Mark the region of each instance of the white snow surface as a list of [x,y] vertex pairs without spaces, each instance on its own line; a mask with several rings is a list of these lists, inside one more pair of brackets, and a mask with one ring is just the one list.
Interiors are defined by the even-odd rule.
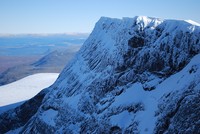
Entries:
[[187,22],[193,25],[200,26],[200,24],[192,20],[184,20]]
[[59,74],[57,73],[40,73],[32,75],[31,75],[15,82],[2,86],[0,86],[0,107],[16,103],[21,102],[27,100],[31,98],[41,91],[43,89],[48,87],[53,84],[55,80],[56,80]]
[[131,122],[134,117],[135,116],[127,111],[124,111],[122,112],[121,113],[117,115],[113,115],[110,120],[111,120],[111,123],[113,126],[116,125],[120,126],[122,128],[128,127],[131,123]]
[[54,120],[56,116],[58,113],[59,112],[52,109],[50,109],[42,113],[43,120],[48,124],[51,124],[49,125],[54,126],[55,124]]

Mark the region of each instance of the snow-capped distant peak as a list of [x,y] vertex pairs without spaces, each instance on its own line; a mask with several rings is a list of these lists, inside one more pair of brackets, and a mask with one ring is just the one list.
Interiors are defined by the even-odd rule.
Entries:
[[193,25],[200,26],[200,24],[192,20],[184,20],[187,22]]

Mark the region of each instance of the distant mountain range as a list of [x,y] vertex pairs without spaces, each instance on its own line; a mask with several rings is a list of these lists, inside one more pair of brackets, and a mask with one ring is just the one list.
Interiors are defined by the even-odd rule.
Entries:
[[39,59],[39,60],[33,63],[28,64],[24,64],[9,68],[8,70],[0,74],[0,85],[4,85],[15,81],[30,75],[37,73],[60,73],[66,64],[70,61],[81,46],[82,45],[73,45],[66,48],[63,50],[56,50]]

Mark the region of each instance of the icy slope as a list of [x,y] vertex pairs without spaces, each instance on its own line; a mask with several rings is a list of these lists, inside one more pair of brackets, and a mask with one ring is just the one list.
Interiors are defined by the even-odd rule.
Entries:
[[57,79],[58,75],[57,73],[43,73],[39,74],[35,74],[24,78],[20,80],[7,85],[1,86],[0,87],[0,112],[2,106],[10,105],[11,104],[16,103],[27,100],[31,98],[41,91],[43,89],[48,87],[53,84],[56,79]]
[[[199,94],[199,73],[200,31],[200,27],[196,26],[184,21],[172,20],[164,20],[142,16],[132,18],[114,19],[103,17],[98,21],[93,31],[76,56],[65,68],[59,76],[55,83],[43,93],[38,94],[35,98],[40,98],[34,109],[35,113],[30,113],[25,120],[17,115],[12,116],[12,112],[22,115],[24,112],[19,110],[29,111],[30,107],[22,106],[18,109],[8,112],[0,116],[0,123],[5,125],[0,128],[2,132],[6,132],[12,129],[16,129],[20,127],[20,131],[26,133],[100,133],[161,133],[165,132],[173,133],[177,133],[177,128],[184,131],[192,132],[199,131],[196,127],[191,127],[184,123],[179,118],[184,110],[187,103],[194,102],[194,104],[187,107],[192,110],[184,116],[190,125],[193,120],[198,123],[199,118],[194,119],[199,113],[198,109],[192,109],[192,107],[198,104],[195,100]],[[191,89],[193,96],[190,101],[185,97]],[[191,112],[196,114],[191,116]],[[7,120],[13,120],[8,123]],[[31,103],[31,100],[26,102]]]

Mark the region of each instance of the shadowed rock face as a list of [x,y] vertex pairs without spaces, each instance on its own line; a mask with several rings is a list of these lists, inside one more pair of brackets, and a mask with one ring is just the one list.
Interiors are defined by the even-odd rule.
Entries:
[[[197,105],[196,101],[192,101],[199,95],[198,82],[200,73],[199,69],[199,62],[190,62],[192,58],[200,52],[200,45],[198,41],[200,38],[200,28],[184,21],[162,20],[154,18],[142,17],[136,17],[132,19],[130,18],[119,19],[101,18],[97,23],[93,31],[76,56],[64,69],[55,83],[49,89],[36,113],[31,117],[21,129],[21,132],[28,133],[123,133],[164,133],[162,132],[177,133],[177,128],[181,129],[184,127],[188,128],[193,132],[198,129],[195,127],[190,127],[179,120],[184,113],[186,113],[184,119],[190,118],[190,112],[195,113],[187,123],[194,121],[197,125],[199,118],[195,112],[199,108],[187,111],[187,109]],[[188,92],[195,89],[194,96],[187,99]],[[152,125],[145,124],[147,117]],[[189,106],[184,106],[188,103],[192,104]],[[187,82],[185,78],[190,78]],[[174,107],[170,109],[173,104]],[[194,85],[189,87],[193,83]]]
[[28,101],[24,103],[20,106],[14,109],[7,111],[7,112],[0,115],[0,119],[1,123],[2,123],[0,127],[1,133],[4,133],[8,131],[9,130],[15,129],[22,126],[26,124],[31,117],[35,114],[42,103],[42,101],[47,92],[48,89],[42,91],[33,98]]
[[128,40],[128,44],[129,46],[134,48],[143,47],[144,43],[144,39],[141,37],[137,37],[136,36],[132,37],[132,38]]
[[[177,93],[167,94],[169,95],[165,98],[164,99],[165,103],[161,104],[160,102],[159,107],[158,113],[159,111],[158,118],[159,116],[158,121],[156,125],[155,133],[198,133],[200,132],[199,125],[200,125],[199,122],[200,117],[198,115],[200,114],[199,109],[200,111],[199,104],[199,100],[200,94],[199,90],[197,91],[193,91],[193,90],[194,87],[192,89],[188,89],[180,95],[175,94]],[[192,86],[196,86],[194,85],[196,84],[192,85]],[[172,107],[170,106],[175,105]]]

